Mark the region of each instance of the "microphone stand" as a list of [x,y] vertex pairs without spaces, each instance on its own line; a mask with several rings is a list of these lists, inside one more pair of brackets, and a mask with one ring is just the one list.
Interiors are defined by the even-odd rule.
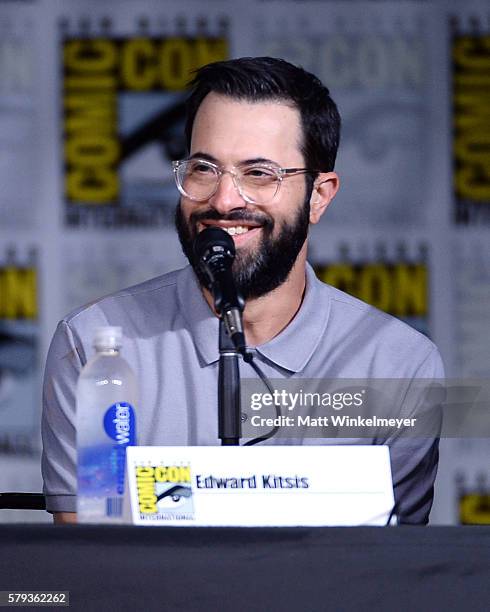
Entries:
[[219,354],[218,399],[218,436],[221,440],[222,445],[238,445],[241,435],[240,379],[239,368],[239,353],[226,331],[225,324],[222,317],[220,317],[219,326]]
[[246,348],[241,316],[244,306],[244,301],[234,282],[232,271],[232,264],[236,253],[233,239],[221,227],[207,227],[199,233],[194,243],[194,253],[201,269],[207,279],[206,285],[213,295],[215,310],[220,316],[219,325],[219,355],[218,402],[218,435],[223,445],[238,445],[241,437],[240,381],[238,357],[240,353],[245,353]]

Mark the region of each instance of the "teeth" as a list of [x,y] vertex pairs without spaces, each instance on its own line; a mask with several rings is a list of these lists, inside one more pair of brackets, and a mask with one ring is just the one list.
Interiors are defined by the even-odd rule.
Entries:
[[243,226],[237,226],[233,227],[228,227],[224,228],[231,236],[246,233],[248,230],[248,228]]

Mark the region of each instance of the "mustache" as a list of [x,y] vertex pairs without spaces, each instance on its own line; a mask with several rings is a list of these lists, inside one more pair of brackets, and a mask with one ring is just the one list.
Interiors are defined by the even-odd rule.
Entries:
[[213,208],[203,211],[196,211],[190,214],[190,222],[194,225],[199,222],[212,221],[242,221],[260,225],[268,229],[272,229],[274,225],[274,222],[272,218],[264,213],[258,213],[249,211],[245,209],[239,209],[223,215]]

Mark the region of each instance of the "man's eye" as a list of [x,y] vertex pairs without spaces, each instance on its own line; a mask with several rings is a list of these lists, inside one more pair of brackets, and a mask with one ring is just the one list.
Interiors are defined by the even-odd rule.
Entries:
[[199,163],[198,163],[191,166],[191,172],[195,173],[204,174],[212,174],[213,172],[213,168],[205,164]]
[[244,176],[252,178],[267,179],[276,178],[276,174],[270,169],[265,167],[252,167],[243,170]]

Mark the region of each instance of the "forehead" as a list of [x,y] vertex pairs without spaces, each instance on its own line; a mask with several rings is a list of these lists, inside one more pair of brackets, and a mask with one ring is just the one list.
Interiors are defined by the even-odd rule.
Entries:
[[205,153],[224,163],[235,164],[248,159],[263,158],[278,162],[282,166],[303,164],[303,156],[301,152],[302,133],[299,110],[281,101],[267,101],[253,102],[238,100],[211,92],[204,99],[199,108],[194,121],[191,142],[191,156],[197,152]]

